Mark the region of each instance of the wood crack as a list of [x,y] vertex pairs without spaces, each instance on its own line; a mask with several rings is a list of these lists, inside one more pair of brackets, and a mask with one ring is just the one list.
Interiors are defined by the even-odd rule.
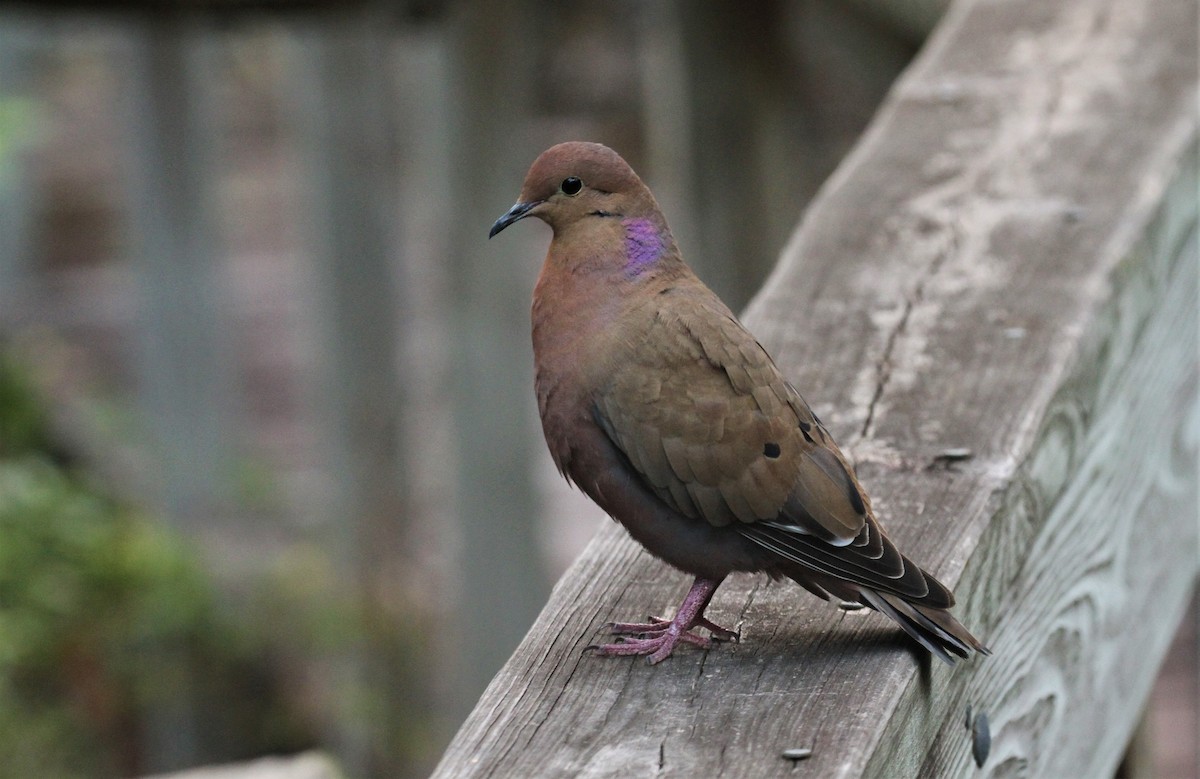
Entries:
[[896,341],[905,328],[915,303],[915,299],[919,299],[923,285],[918,285],[913,297],[906,300],[904,311],[898,323],[889,334],[880,359],[876,364],[876,378],[875,389],[867,408],[867,414],[858,436],[864,439],[869,437],[874,421],[877,406],[891,376],[892,370],[892,355]]
[[[570,687],[570,683],[579,668],[582,657],[582,653],[574,655],[574,663],[565,681],[559,689],[558,693],[547,709],[545,716],[538,720],[527,742],[530,743],[534,741],[538,732],[544,723],[548,721],[566,690]],[[565,623],[560,629],[560,634],[566,627]],[[552,671],[547,678],[553,675]]]
[[[531,743],[535,740],[540,729],[550,718],[557,707],[561,698],[570,687],[571,681],[580,667],[583,653],[574,654],[574,663],[564,683],[558,688],[558,692],[554,699],[547,708],[544,716],[535,723],[532,732],[525,743]],[[626,580],[614,604],[621,602],[632,583],[632,580]],[[555,641],[559,640],[568,627],[568,623],[564,621],[559,626]],[[548,679],[553,676],[553,670],[546,678]],[[510,744],[509,751],[515,745]],[[556,663],[556,668],[560,665]]]
[[947,259],[958,247],[957,231],[951,225],[945,226],[949,233],[949,246],[937,252],[914,287],[912,294],[906,297],[903,311],[898,321],[888,334],[882,354],[876,364],[876,379],[874,392],[868,404],[865,420],[859,432],[859,439],[865,439],[871,436],[878,405],[892,377],[894,363],[893,358],[897,343],[906,330],[913,311],[917,305],[924,301],[926,284],[937,275]]
[[737,620],[737,631],[740,635],[741,630],[745,620],[745,615],[763,584],[763,580],[760,576],[755,582],[747,596],[745,602],[739,612]]

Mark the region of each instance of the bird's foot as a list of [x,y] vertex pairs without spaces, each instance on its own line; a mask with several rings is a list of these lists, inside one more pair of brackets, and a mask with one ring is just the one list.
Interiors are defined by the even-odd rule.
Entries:
[[[625,635],[648,636],[654,634],[660,634],[671,626],[671,621],[660,617],[649,615],[647,623],[624,623],[618,622],[608,623],[607,627],[613,635]],[[740,640],[740,633],[722,627],[701,616],[690,627],[700,627],[709,631],[713,641],[728,641],[736,643]],[[702,640],[706,640],[689,632],[684,634]]]
[[[739,634],[716,625],[702,615],[721,580],[698,576],[673,619],[667,620],[651,616],[647,623],[612,623],[608,626],[611,632],[621,637],[616,643],[590,646],[586,649],[605,656],[633,656],[648,655],[650,664],[656,664],[669,657],[679,643],[687,643],[703,648],[709,647],[714,640],[738,641]],[[706,628],[712,637],[704,637],[691,632],[696,627]]]
[[[591,646],[587,648],[603,656],[635,656],[648,655],[650,664],[657,664],[671,655],[678,644],[684,643],[703,648],[709,648],[714,641],[739,641],[740,634],[717,625],[706,618],[700,617],[688,624],[651,616],[648,623],[609,623],[609,631],[622,638],[616,643]],[[711,633],[711,637],[701,636],[691,631],[697,627],[705,628]]]

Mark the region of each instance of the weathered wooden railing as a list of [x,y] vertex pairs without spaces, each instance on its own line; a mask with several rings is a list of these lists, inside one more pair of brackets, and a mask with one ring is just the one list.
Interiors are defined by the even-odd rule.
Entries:
[[[973,772],[967,706],[991,718],[986,775],[1112,776],[1197,577],[1197,222],[1196,3],[1192,0],[983,0],[955,4],[853,153],[817,199],[745,319],[857,459],[860,475],[898,544],[959,591],[958,613],[995,651],[950,669],[917,657],[893,626],[874,614],[842,612],[792,587],[749,576],[728,581],[709,610],[715,621],[742,629],[741,644],[680,652],[660,666],[584,654],[608,621],[659,612],[678,600],[688,581],[639,550],[615,525],[601,533],[559,583],[540,617],[446,751],[435,776],[775,776],[800,768],[805,776],[953,776]],[[971,458],[951,463],[938,455],[951,448],[970,449]],[[798,767],[782,753],[802,746],[813,755]]]

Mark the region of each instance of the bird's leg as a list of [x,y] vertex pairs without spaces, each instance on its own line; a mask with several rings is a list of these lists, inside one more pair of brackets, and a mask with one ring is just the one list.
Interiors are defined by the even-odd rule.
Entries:
[[[738,634],[719,626],[703,617],[703,613],[722,580],[697,577],[672,621],[650,616],[649,623],[614,623],[609,626],[613,634],[637,636],[633,638],[623,638],[617,643],[592,647],[598,654],[612,656],[649,655],[650,664],[655,664],[671,655],[676,645],[682,642],[702,647],[709,647],[712,640],[738,640]],[[689,632],[696,627],[702,627],[712,632],[712,639]]]

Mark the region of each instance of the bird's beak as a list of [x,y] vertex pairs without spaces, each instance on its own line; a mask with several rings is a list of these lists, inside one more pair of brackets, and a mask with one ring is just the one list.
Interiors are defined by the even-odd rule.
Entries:
[[531,210],[537,206],[542,204],[543,201],[532,201],[530,202],[519,202],[514,205],[492,225],[488,235],[489,239],[494,236],[513,223],[527,216]]

